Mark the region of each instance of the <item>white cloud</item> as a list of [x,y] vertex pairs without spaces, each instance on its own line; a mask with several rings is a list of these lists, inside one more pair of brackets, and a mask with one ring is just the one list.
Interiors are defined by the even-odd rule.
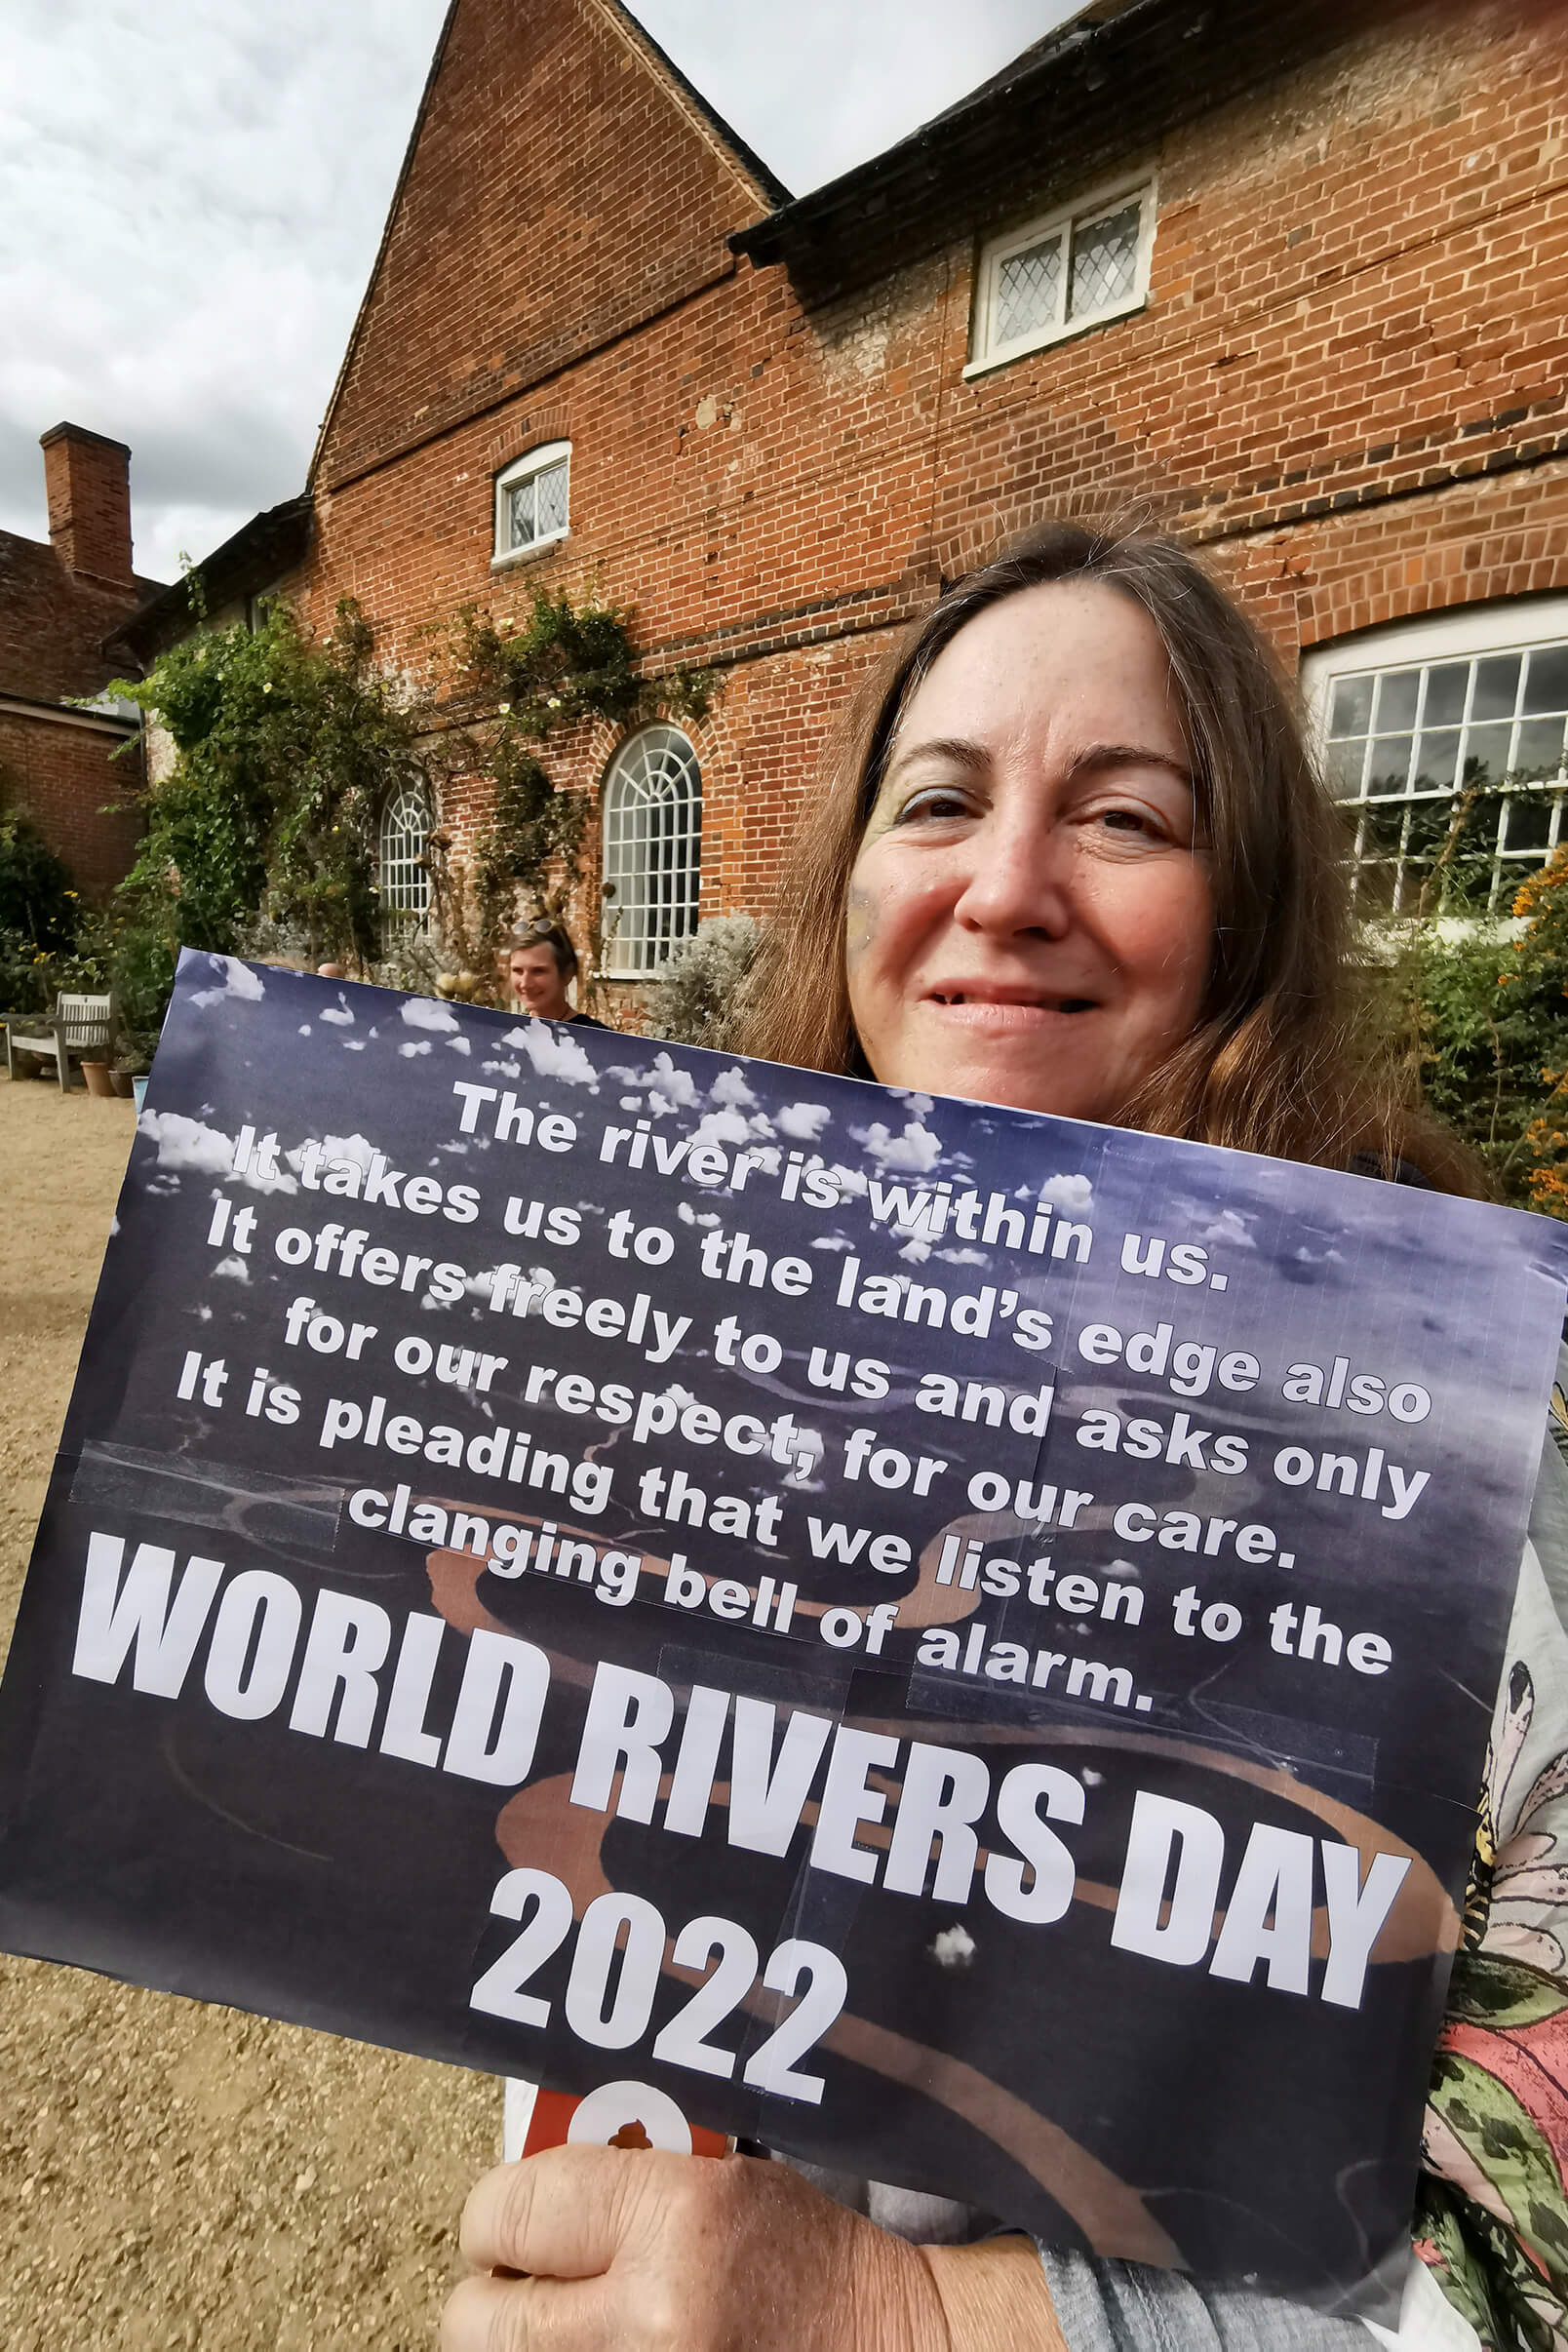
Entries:
[[[235,1154],[234,1140],[202,1121],[177,1113],[143,1110],[137,1123],[138,1132],[157,1146],[157,1170],[162,1176],[191,1173],[229,1177]],[[255,1159],[242,1181],[254,1190],[293,1194],[297,1189],[294,1176],[281,1174],[275,1179],[265,1180],[257,1175]]]
[[775,1123],[782,1133],[794,1140],[814,1143],[830,1121],[831,1115],[826,1106],[816,1103],[797,1102],[777,1112]]
[[1242,1249],[1255,1249],[1257,1245],[1251,1231],[1251,1221],[1236,1210],[1227,1208],[1220,1211],[1209,1226],[1196,1235],[1199,1242],[1212,1242]]
[[1093,1191],[1091,1180],[1081,1174],[1056,1174],[1039,1188],[1038,1198],[1063,1210],[1084,1212],[1092,1206]]
[[408,1058],[430,1054],[433,1050],[433,1040],[427,1039],[419,1041],[410,1041],[400,1044],[398,1050],[401,1057]]
[[[323,9],[313,0],[276,0],[261,14],[191,1],[11,0],[5,12],[5,87],[0,121],[0,527],[46,536],[39,433],[62,415],[131,443],[137,568],[165,580],[176,576],[179,550],[206,556],[255,511],[295,493],[362,296],[447,0],[376,0],[373,8]],[[1070,11],[1061,0],[800,0],[783,12],[720,0],[638,0],[636,14],[705,96],[799,193],[880,150],[993,73]]]
[[464,1056],[470,1055],[472,1049],[470,1040],[467,1036],[459,1034],[449,1038],[445,1040],[449,1049],[457,1051]]
[[922,1174],[930,1171],[942,1157],[942,1144],[937,1136],[917,1119],[908,1122],[897,1136],[880,1121],[864,1131],[853,1131],[869,1156],[882,1168]]
[[915,1235],[897,1252],[900,1259],[912,1264],[923,1264],[931,1254],[931,1243],[920,1235]]
[[960,1972],[970,1967],[977,1947],[970,1931],[960,1922],[956,1922],[936,1934],[929,1948],[939,1966],[950,1972]]
[[322,1021],[334,1026],[352,1026],[354,1022],[354,1014],[340,998],[338,1006],[326,1008],[318,1015]]
[[262,1000],[265,993],[264,984],[259,974],[235,958],[213,955],[207,959],[216,975],[221,974],[221,984],[192,993],[190,1001],[197,1006],[207,1007],[230,999],[251,1002]]
[[709,1090],[709,1099],[714,1103],[736,1109],[750,1110],[755,1108],[757,1099],[739,1067],[731,1067],[717,1078]]
[[695,1107],[699,1099],[698,1089],[689,1070],[676,1066],[667,1052],[660,1052],[655,1058],[652,1070],[644,1078],[648,1093],[650,1114],[656,1117],[673,1110]]
[[457,1031],[458,1024],[455,1016],[447,1005],[438,1000],[416,996],[405,1000],[401,1008],[401,1018],[407,1026],[441,1033]]
[[957,1266],[984,1266],[989,1262],[984,1252],[964,1247],[938,1250],[936,1254],[943,1262]]
[[598,1073],[586,1052],[568,1027],[531,1019],[520,1029],[507,1034],[504,1042],[520,1046],[537,1076],[587,1086],[593,1094],[599,1091]]
[[243,1284],[249,1284],[250,1276],[248,1268],[243,1258],[231,1255],[220,1260],[213,1267],[212,1272],[215,1277],[236,1280]]
[[[363,1173],[368,1173],[377,1149],[367,1137],[357,1131],[346,1137],[330,1134],[320,1139],[317,1165],[319,1183],[321,1171],[332,1161],[344,1160],[357,1164]],[[304,1142],[283,1155],[286,1163],[297,1174],[302,1164],[305,1146]]]

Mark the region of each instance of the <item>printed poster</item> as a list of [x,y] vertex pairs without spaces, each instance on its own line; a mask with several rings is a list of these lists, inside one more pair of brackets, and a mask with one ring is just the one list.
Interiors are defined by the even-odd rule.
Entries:
[[1463,1903],[1481,1769],[1564,1304],[1564,1235],[1544,1221],[1397,1186],[187,954],[135,1143],[0,1700],[0,1943],[124,1978],[602,2099],[621,2145],[662,2144],[660,2117],[963,2200],[1053,2243],[1236,2279],[1338,2308],[1386,2309],[1402,2270],[1425,2085]]

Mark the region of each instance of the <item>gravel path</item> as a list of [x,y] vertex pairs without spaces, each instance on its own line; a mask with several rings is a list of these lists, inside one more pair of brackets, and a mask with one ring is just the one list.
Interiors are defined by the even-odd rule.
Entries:
[[[470,2180],[499,2155],[501,2090],[494,2080],[0,1954],[0,2346],[11,2352],[149,2352],[199,2344],[209,2352],[434,2352],[440,2303],[455,2266],[455,2219]],[[0,1071],[0,1652],[3,1656],[132,1133],[132,1107],[35,1081],[8,1084]]]

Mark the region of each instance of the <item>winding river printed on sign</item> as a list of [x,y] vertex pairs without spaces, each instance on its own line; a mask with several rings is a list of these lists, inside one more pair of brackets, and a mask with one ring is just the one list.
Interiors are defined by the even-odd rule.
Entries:
[[1464,1899],[1475,1805],[1568,1269],[1541,1220],[1321,1171],[187,955],[137,1135],[0,1702],[0,1939],[9,1946],[512,2075],[614,2108],[613,2132],[686,2126],[961,2199],[1055,2242],[1247,2280],[1343,2308],[1378,2308],[1406,2237],[1422,2105]]

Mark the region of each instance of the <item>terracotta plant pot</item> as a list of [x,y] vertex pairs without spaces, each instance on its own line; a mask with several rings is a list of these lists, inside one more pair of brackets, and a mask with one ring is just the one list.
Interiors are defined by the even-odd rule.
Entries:
[[114,1093],[113,1079],[106,1061],[83,1060],[80,1066],[89,1093],[109,1099]]

